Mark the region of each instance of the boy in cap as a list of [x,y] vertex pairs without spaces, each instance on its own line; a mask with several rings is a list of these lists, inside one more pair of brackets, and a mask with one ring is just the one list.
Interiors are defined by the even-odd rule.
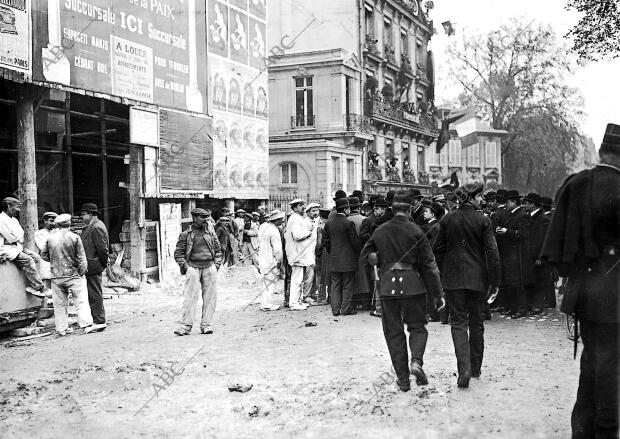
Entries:
[[68,306],[69,294],[73,295],[73,302],[77,312],[78,322],[85,333],[101,330],[104,328],[94,326],[88,299],[88,290],[85,276],[88,266],[86,254],[80,237],[69,230],[71,223],[71,214],[60,214],[55,219],[56,230],[50,233],[48,238],[43,244],[42,255],[44,260],[50,262],[55,325],[57,333],[62,337],[72,330],[68,327]]
[[202,334],[213,334],[212,322],[217,300],[217,272],[222,262],[222,256],[220,244],[213,226],[208,220],[208,214],[204,209],[196,208],[191,211],[193,222],[191,227],[182,232],[179,236],[174,254],[175,259],[179,266],[182,274],[187,276],[184,287],[184,299],[181,326],[173,332],[178,336],[190,335],[196,312],[196,307],[201,295],[203,304],[200,329]]
[[0,264],[7,260],[13,262],[24,273],[26,281],[26,292],[38,297],[45,298],[46,296],[45,286],[42,281],[36,264],[41,258],[35,253],[27,249],[23,248],[24,236],[24,232],[16,216],[19,212],[21,203],[17,198],[7,197],[2,200],[2,211],[0,214]]
[[88,264],[88,270],[86,274],[86,278],[88,290],[88,298],[94,325],[97,330],[102,330],[106,328],[106,319],[103,299],[102,282],[102,272],[107,268],[108,258],[109,239],[107,229],[104,223],[97,218],[98,210],[96,205],[92,203],[84,203],[81,208],[81,212],[82,220],[85,225],[80,236],[84,247]]
[[[54,212],[45,212],[42,217],[43,223],[43,227],[35,232],[34,236],[34,240],[40,255],[51,232],[55,227],[55,223],[54,221],[58,215]],[[39,271],[41,278],[46,286],[47,290],[51,288],[51,279],[50,264],[48,261],[42,260],[39,267]]]

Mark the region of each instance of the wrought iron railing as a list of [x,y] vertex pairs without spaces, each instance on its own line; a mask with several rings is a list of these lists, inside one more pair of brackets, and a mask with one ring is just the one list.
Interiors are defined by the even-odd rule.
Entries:
[[435,118],[431,115],[419,112],[413,113],[409,111],[408,104],[402,103],[397,103],[376,97],[364,99],[364,105],[365,115],[372,117],[377,117],[393,121],[402,125],[407,125],[413,128],[422,128],[435,133],[438,131],[436,124]]
[[371,129],[371,122],[369,117],[363,115],[355,114],[345,114],[344,117],[344,126],[347,131],[354,131],[364,133],[370,133]]
[[301,115],[291,116],[291,128],[295,128],[314,127],[315,123],[315,115]]

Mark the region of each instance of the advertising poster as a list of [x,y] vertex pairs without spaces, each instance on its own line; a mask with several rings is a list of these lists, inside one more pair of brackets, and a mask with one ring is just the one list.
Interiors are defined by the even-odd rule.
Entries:
[[[247,3],[239,1],[208,0],[207,27],[215,32],[209,33],[208,44],[209,59],[208,74],[209,94],[213,111],[213,196],[221,198],[254,199],[268,199],[269,170],[268,165],[268,116],[267,73],[260,70],[264,68],[266,21],[247,15],[243,7]],[[215,31],[222,28],[226,13],[228,17],[227,27],[228,49],[223,51],[221,33]],[[251,10],[253,0],[248,0],[247,4]]]
[[0,0],[0,67],[6,68],[31,75],[31,13],[30,0]]
[[36,63],[33,70],[34,80],[62,84],[82,89],[198,113],[206,113],[206,52],[205,29],[205,3],[199,0],[131,0],[121,2],[113,0],[35,0],[37,38],[34,45]]

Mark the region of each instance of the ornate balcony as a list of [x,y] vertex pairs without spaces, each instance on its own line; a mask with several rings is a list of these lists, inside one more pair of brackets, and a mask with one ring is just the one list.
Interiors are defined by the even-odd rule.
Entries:
[[396,103],[383,99],[379,96],[365,99],[364,106],[366,115],[372,117],[373,121],[391,124],[398,128],[407,129],[417,132],[425,136],[436,137],[439,133],[433,116],[427,113],[419,111],[417,113],[411,112],[411,105],[404,103]]
[[363,115],[355,114],[348,114],[343,116],[344,118],[344,126],[347,131],[354,131],[364,133],[371,133],[371,122],[369,117]]
[[315,124],[315,115],[297,115],[295,116],[291,116],[291,129],[300,128],[313,128]]
[[384,49],[384,53],[388,63],[390,63],[394,66],[396,66],[396,62],[395,53],[393,46],[390,44],[385,44]]

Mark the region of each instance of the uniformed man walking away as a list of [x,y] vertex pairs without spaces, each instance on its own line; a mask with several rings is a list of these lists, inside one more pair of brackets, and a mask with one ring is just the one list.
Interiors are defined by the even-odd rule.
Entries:
[[179,236],[174,254],[175,260],[178,264],[182,274],[187,276],[183,291],[184,297],[181,326],[173,332],[180,336],[189,335],[191,331],[195,317],[198,300],[201,296],[203,304],[202,308],[201,333],[206,334],[213,334],[212,321],[215,310],[217,297],[217,272],[222,262],[222,255],[219,241],[213,226],[208,220],[208,214],[204,209],[196,208],[191,211],[193,222],[189,229],[182,232]]
[[477,211],[482,201],[482,192],[484,187],[482,183],[468,183],[456,191],[460,201],[459,208],[442,218],[438,235],[433,249],[442,275],[442,282],[449,309],[449,317],[453,342],[457,359],[458,376],[457,385],[461,388],[467,388],[471,377],[480,378],[484,349],[484,334],[483,301],[487,295],[497,290],[501,276],[500,261],[491,221],[488,217]]
[[567,291],[562,304],[562,312],[576,315],[583,345],[578,393],[571,420],[573,439],[597,438],[617,438],[619,434],[619,346],[620,318],[618,304],[618,297],[620,286],[620,125],[608,124],[599,153],[601,163],[594,168],[570,176],[559,190],[556,199],[556,207],[542,251],[542,256],[559,269],[560,275],[568,277]]
[[527,287],[527,300],[528,310],[535,315],[542,313],[544,307],[545,297],[552,276],[550,267],[542,262],[540,258],[540,253],[549,224],[551,220],[544,213],[541,207],[541,197],[535,193],[529,193],[523,200],[523,204],[531,219],[529,238],[529,250],[530,262],[533,267],[533,282]]
[[[431,248],[421,229],[409,220],[411,211],[412,198],[410,193],[402,191],[394,195],[392,205],[393,219],[376,230],[364,247],[360,257],[364,265],[371,265],[374,257],[378,256],[379,276],[379,292],[382,304],[382,316],[383,330],[394,370],[397,376],[397,384],[402,391],[410,390],[410,374],[414,375],[417,385],[424,385],[428,383],[423,367],[423,360],[428,334],[426,327],[426,294],[433,295],[437,306],[443,301],[443,294],[439,274]],[[407,338],[402,324],[406,324],[409,334],[409,346],[411,350],[411,363],[408,362]]]

